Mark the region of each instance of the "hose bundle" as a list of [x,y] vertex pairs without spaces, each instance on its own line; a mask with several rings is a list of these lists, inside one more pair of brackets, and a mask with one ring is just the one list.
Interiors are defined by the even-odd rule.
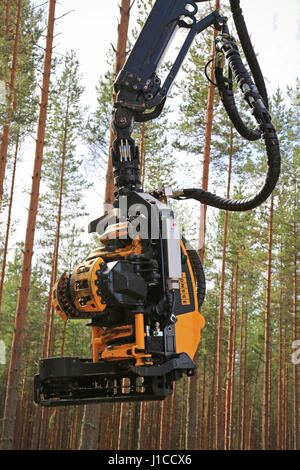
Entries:
[[[246,26],[239,0],[230,0],[233,17],[241,44],[255,83],[252,80],[241,59],[235,39],[229,33],[227,25],[224,25],[216,40],[215,75],[217,85],[221,99],[230,119],[240,135],[250,141],[263,138],[265,143],[268,167],[266,178],[261,190],[252,198],[235,200],[223,198],[202,189],[184,189],[175,193],[173,197],[177,199],[195,199],[206,205],[229,211],[245,211],[253,209],[262,204],[271,195],[279,179],[281,162],[280,149],[276,131],[272,123],[268,108],[268,99],[264,80]],[[249,128],[243,121],[237,109],[232,88],[231,74],[234,75],[246,101],[250,107],[253,115],[257,122],[258,127],[254,129]],[[230,72],[229,78],[224,77],[223,70],[225,57],[227,59]]]

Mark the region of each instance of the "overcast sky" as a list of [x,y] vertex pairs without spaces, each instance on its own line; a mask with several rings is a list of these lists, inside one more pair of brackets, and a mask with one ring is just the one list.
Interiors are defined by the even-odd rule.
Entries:
[[[299,59],[300,55],[300,0],[241,0],[241,4],[256,51],[259,55],[259,60],[268,85],[269,93],[273,92],[278,86],[284,88],[286,84],[294,85],[296,77],[300,75]],[[84,75],[84,81],[89,95],[89,99],[93,99],[95,85],[100,75],[105,69],[105,55],[111,44],[116,44],[117,26],[120,0],[60,0],[57,4],[57,17],[69,11],[72,12],[60,19],[56,24],[56,34],[61,33],[56,39],[56,51],[60,52],[72,48],[77,52]],[[132,16],[130,27],[134,26],[134,16]],[[221,0],[221,4],[228,5],[229,1]],[[37,4],[41,0],[35,0]]]
[[[101,74],[106,70],[105,58],[111,44],[116,45],[117,29],[120,0],[58,0],[56,14],[57,21],[55,27],[55,52],[62,54],[71,49],[75,50],[81,65],[81,71],[83,75],[83,83],[86,88],[85,102],[92,110],[96,101],[95,87]],[[259,61],[266,80],[269,94],[273,93],[278,86],[285,90],[287,84],[294,86],[296,79],[300,74],[299,60],[300,56],[300,0],[241,0],[241,4],[256,51],[259,55]],[[17,183],[19,191],[25,186],[30,189],[34,150],[33,145],[23,149],[24,166],[17,176]],[[86,224],[92,219],[102,215],[102,200],[93,192],[87,196],[87,211],[91,213]],[[22,219],[26,220],[28,203],[25,194],[21,193],[15,197],[14,211],[19,212],[15,216],[20,218],[22,225]],[[134,26],[134,9],[131,17],[130,28]],[[34,0],[35,5],[41,5],[44,0]],[[229,4],[229,0],[221,0],[221,4]],[[18,238],[22,236],[18,230]]]

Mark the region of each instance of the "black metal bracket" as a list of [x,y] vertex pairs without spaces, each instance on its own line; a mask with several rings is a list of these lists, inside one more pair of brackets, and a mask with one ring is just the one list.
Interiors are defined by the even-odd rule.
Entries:
[[34,403],[45,407],[110,402],[154,401],[162,400],[173,393],[173,381],[178,379],[185,373],[192,376],[196,368],[195,364],[186,353],[174,355],[171,359],[159,366],[136,367],[129,364],[102,362],[94,363],[89,359],[81,359],[77,357],[47,358],[39,361],[39,374],[34,377]]

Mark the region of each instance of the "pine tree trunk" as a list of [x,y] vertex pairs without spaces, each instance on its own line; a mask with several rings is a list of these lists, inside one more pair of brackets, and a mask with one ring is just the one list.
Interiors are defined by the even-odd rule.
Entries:
[[[120,22],[118,26],[118,36],[117,43],[115,64],[114,69],[114,77],[116,78],[125,63],[126,57],[127,38],[128,32],[129,21],[130,11],[130,0],[121,0],[120,13]],[[114,199],[114,193],[115,189],[113,171],[111,157],[110,153],[115,136],[111,121],[110,130],[110,136],[108,154],[108,159],[106,177],[106,184],[104,202],[104,211],[108,208],[105,206],[113,204]],[[116,100],[116,93],[113,91],[112,104],[114,104]]]
[[[185,449],[192,449],[192,443],[195,438],[195,429],[197,420],[196,413],[196,400],[197,396],[196,393],[197,379],[195,376],[187,378],[187,391],[185,399],[186,399],[186,407],[185,430],[184,434],[185,436]],[[194,361],[197,363],[198,365],[198,361]]]
[[120,417],[118,429],[118,438],[117,449],[120,450],[121,448],[123,431],[124,429],[125,408],[125,403],[121,403],[120,413]]
[[[54,449],[55,443],[55,439],[57,423],[58,413],[60,413],[59,409],[55,408],[53,415],[54,415],[53,421],[46,444],[46,436],[48,428],[48,424],[49,410],[43,409],[41,414],[40,407],[37,410],[35,418],[36,432],[40,432],[34,443],[34,446],[40,445],[40,448],[46,448],[47,444],[49,449]],[[62,357],[64,353],[65,340],[66,328],[67,323],[65,321],[63,328],[61,342],[61,347],[60,356]],[[47,350],[47,342],[45,347]],[[34,449],[35,447],[31,447]]]
[[17,404],[17,386],[19,378],[20,368],[20,361],[23,347],[25,322],[29,291],[31,267],[38,202],[42,163],[46,120],[47,115],[48,97],[50,79],[52,50],[54,23],[55,6],[55,0],[49,0],[49,9],[48,24],[43,77],[42,90],[36,148],[28,217],[26,234],[23,257],[23,261],[18,298],[14,330],[9,368],[4,415],[2,449],[11,449],[13,441],[14,429]]
[[[279,303],[279,316],[278,337],[278,358],[277,389],[277,450],[280,450],[282,447],[282,275],[280,271],[280,285],[279,290],[280,288],[279,298],[280,296]],[[280,265],[282,270],[282,259]]]
[[226,377],[227,378],[226,385],[225,411],[225,418],[224,441],[224,450],[229,450],[230,438],[229,420],[230,414],[230,402],[231,384],[232,380],[231,376],[232,362],[233,324],[233,279],[234,273],[232,269],[231,283],[230,286],[230,314],[228,330],[227,368]]
[[119,432],[118,434],[118,429],[121,417],[121,403],[118,403],[117,405],[115,419],[115,425],[114,436],[113,449],[117,448],[118,442]]
[[20,25],[22,4],[22,0],[18,0],[15,26],[15,30],[13,51],[12,60],[10,81],[9,86],[9,107],[7,119],[7,124],[3,124],[2,135],[2,140],[0,150],[0,211],[1,207],[3,198],[3,189],[5,174],[8,148],[8,144],[10,125],[13,113],[16,106],[15,93],[15,82],[17,66],[18,52],[19,41]]
[[241,449],[245,450],[246,433],[247,419],[247,329],[248,319],[247,304],[245,307],[244,331],[244,343],[243,366],[243,393],[242,404],[241,423],[242,427],[241,428]]
[[29,378],[30,378],[28,386],[29,391],[28,396],[26,414],[23,424],[22,440],[21,445],[21,450],[26,450],[30,449],[31,445],[30,439],[31,439],[33,429],[32,428],[34,416],[33,408],[34,410],[33,395],[33,370],[31,369],[28,374]]
[[[218,329],[217,365],[216,376],[217,377],[216,384],[216,439],[217,449],[221,448],[221,439],[224,434],[223,426],[221,425],[222,419],[221,415],[222,409],[222,351],[223,329],[224,305],[224,291],[225,279],[226,257],[227,240],[228,222],[228,211],[226,211],[224,223],[223,238],[222,266],[221,271],[220,297],[219,304]],[[233,131],[231,126],[230,130],[229,153],[229,166],[228,171],[227,194],[227,198],[229,198],[230,193],[232,161],[233,145]]]
[[205,421],[205,411],[207,403],[206,390],[206,375],[207,363],[207,359],[206,355],[204,355],[203,366],[203,372],[202,393],[202,398],[201,402],[202,406],[201,415],[201,425],[200,430],[201,428],[200,437],[200,441],[198,447],[196,447],[196,451],[197,449],[204,449],[204,443],[206,439],[206,435],[205,434],[206,430]]
[[243,367],[242,359],[243,353],[243,338],[244,316],[244,299],[242,296],[241,305],[241,312],[240,329],[240,333],[239,356],[239,379],[238,410],[237,418],[236,435],[236,449],[239,450],[241,449],[241,440],[242,427],[241,423],[242,413],[242,387],[243,373],[242,375]]
[[150,419],[149,436],[149,449],[152,449],[153,447],[153,443],[154,425],[153,427],[154,421],[154,402],[152,402],[151,405]]
[[264,352],[264,376],[263,389],[262,412],[262,446],[263,450],[267,450],[271,447],[269,441],[270,435],[270,369],[271,355],[270,334],[271,294],[271,279],[272,257],[273,233],[273,194],[271,200],[269,220],[269,230],[268,251],[267,274],[266,299],[265,318],[265,329]]
[[143,431],[141,439],[141,448],[142,450],[146,450],[149,449],[149,441],[150,437],[149,430],[149,419],[150,415],[149,411],[150,407],[150,403],[149,402],[145,402],[147,403],[144,403],[144,410],[145,410],[144,414],[143,427]]
[[105,437],[107,433],[106,433],[107,413],[107,407],[108,405],[104,403],[101,408],[101,419],[100,428],[99,445],[99,449],[103,450],[104,448],[105,450]]
[[99,405],[85,405],[83,421],[81,431],[79,450],[95,450],[97,431],[97,426],[99,422],[100,413],[100,409]]
[[57,275],[58,259],[60,239],[61,224],[62,212],[63,190],[64,183],[65,163],[67,156],[67,145],[68,131],[67,127],[68,117],[68,103],[67,108],[65,120],[65,124],[63,140],[62,145],[62,157],[60,173],[60,181],[59,194],[58,209],[56,227],[55,242],[53,254],[53,258],[51,278],[48,304],[50,304],[49,312],[47,312],[47,320],[49,317],[49,329],[47,349],[47,358],[52,354],[53,344],[54,322],[54,309],[52,305],[52,291]]
[[30,349],[31,345],[30,336],[30,332],[27,341],[24,362],[23,376],[22,380],[20,397],[19,402],[18,410],[16,418],[16,423],[14,437],[14,442],[13,449],[19,451],[22,440],[23,423],[24,407],[24,401],[26,385],[29,359]]
[[118,442],[119,432],[118,434],[119,425],[121,417],[121,403],[116,403],[115,406],[115,417],[112,444],[112,449],[113,449],[117,448]]
[[[132,449],[133,441],[133,432],[134,418],[136,403],[132,403],[130,404],[129,415],[129,423],[128,440],[128,444],[127,449],[130,450]],[[156,403],[155,404],[156,406]]]
[[2,262],[1,274],[0,285],[0,313],[1,311],[2,299],[4,282],[6,269],[6,264],[9,238],[11,222],[11,218],[13,199],[15,182],[15,178],[19,145],[20,129],[18,128],[16,139],[15,151],[12,177],[8,213],[5,240],[3,251]]
[[[204,146],[203,163],[202,188],[207,191],[208,187],[211,142],[212,134],[213,116],[215,92],[215,87],[210,81],[208,88],[208,93],[206,115],[205,140]],[[198,251],[202,264],[204,264],[205,243],[206,229],[206,214],[207,206],[201,204],[200,209],[200,221],[199,234]],[[211,57],[213,60],[215,53],[215,39],[218,31],[215,28],[213,32]],[[215,12],[220,10],[220,0],[215,0],[214,8]],[[210,77],[213,82],[214,79],[214,74],[213,61],[210,70]]]
[[233,436],[234,414],[234,408],[235,386],[235,367],[236,345],[237,318],[238,302],[238,278],[239,268],[238,261],[237,259],[235,270],[235,281],[234,304],[233,328],[232,341],[232,349],[231,370],[230,374],[231,378],[231,385],[230,396],[229,419],[229,425],[228,423],[229,429],[228,433],[229,445],[229,449],[232,448]]
[[154,447],[155,449],[159,449],[159,445],[160,429],[160,403],[156,403],[155,406],[155,415],[154,413],[155,418],[153,419],[155,419],[154,424],[155,422],[154,430],[155,428],[154,441]]
[[[67,108],[66,113],[63,139],[62,144],[62,156],[60,172],[60,180],[56,224],[56,228],[54,245],[52,259],[51,277],[50,279],[46,315],[44,326],[44,334],[42,352],[42,358],[50,357],[52,353],[54,325],[54,309],[52,305],[52,291],[57,275],[58,258],[60,238],[62,212],[63,190],[64,183],[65,163],[67,156],[67,143],[68,131],[67,127],[68,117],[68,109],[69,103],[67,103]],[[38,425],[41,419],[41,435],[40,442],[43,447],[45,444],[46,432],[48,416],[48,410],[37,410],[36,423]]]
[[161,450],[163,450],[163,442],[164,424],[165,406],[165,401],[162,401],[160,404],[160,417],[159,436],[159,445],[158,449]]
[[[164,450],[171,449],[171,438],[172,436],[171,429],[170,425],[172,417],[172,405],[173,401],[172,400],[172,396],[168,396],[166,399],[166,408],[164,434],[164,441],[163,448]],[[146,429],[146,419],[144,422],[144,429]]]
[[288,355],[287,350],[288,346],[288,323],[287,312],[285,312],[284,325],[284,340],[283,363],[283,388],[282,411],[282,450],[286,450],[288,446],[287,436],[288,418],[288,359]]
[[75,408],[75,410],[72,428],[72,433],[70,438],[70,442],[69,449],[72,450],[76,450],[77,440],[77,435],[79,416],[79,412],[80,408],[78,404]]
[[[297,241],[296,222],[294,219],[293,228],[294,249],[293,258],[294,265],[293,268],[293,342],[298,340],[297,328],[298,316],[297,304],[298,300],[298,281],[297,268],[298,264],[297,253]],[[293,364],[293,449],[295,450],[299,449],[298,445],[299,435],[299,406],[298,373],[298,364]]]
[[259,371],[260,367],[261,357],[259,357],[258,362],[256,373],[254,386],[254,390],[252,394],[253,396],[251,406],[250,404],[249,417],[248,431],[247,438],[247,444],[246,449],[249,450],[251,449],[251,445],[252,427],[253,417],[255,405],[256,392],[258,383]]
[[61,450],[69,450],[67,449],[68,435],[68,424],[69,412],[70,408],[69,407],[65,407],[64,409],[63,420],[62,433],[61,446]]
[[202,446],[202,450],[208,450],[209,430],[209,398],[207,395],[209,388],[209,384],[207,387],[205,384],[205,392],[206,396],[204,414],[204,422],[203,427],[204,425],[204,430]]
[[[185,422],[186,417],[185,414],[185,407],[183,406],[180,411],[180,419],[179,438],[179,448],[185,448],[186,450],[186,441]],[[186,396],[187,390],[187,381],[186,377],[184,377],[183,390],[183,398],[187,397]]]
[[59,407],[55,409],[55,411],[53,424],[52,431],[52,439],[51,444],[49,438],[47,438],[47,442],[45,446],[48,450],[56,450],[54,449],[60,450],[61,437],[62,425],[62,417],[63,407]]
[[4,17],[5,29],[5,33],[7,37],[9,33],[9,3],[11,3],[7,0],[5,6],[5,13]]
[[106,423],[107,429],[106,434],[105,445],[105,449],[108,450],[110,449],[110,441],[112,424],[113,408],[114,407],[110,407],[110,408],[108,411],[108,415]]
[[[54,450],[55,444],[55,439],[57,424],[57,419],[59,411],[59,409],[57,408],[55,408],[52,414],[51,416],[50,414],[49,425],[48,423],[49,429],[47,443],[48,450]],[[45,444],[44,447],[45,448],[46,448]],[[51,422],[52,420],[52,424]],[[50,426],[51,424],[51,428]]]
[[215,399],[216,393],[215,395],[216,381],[216,373],[217,351],[217,337],[218,335],[217,328],[215,325],[214,345],[214,349],[212,365],[212,374],[211,397],[211,408],[210,419],[209,430],[210,428],[209,444],[208,449],[212,449],[216,448],[215,439]]
[[141,450],[143,447],[143,439],[145,435],[146,431],[145,424],[145,418],[147,407],[147,402],[142,402],[141,405],[140,414],[139,425],[139,429],[137,446],[137,450]]

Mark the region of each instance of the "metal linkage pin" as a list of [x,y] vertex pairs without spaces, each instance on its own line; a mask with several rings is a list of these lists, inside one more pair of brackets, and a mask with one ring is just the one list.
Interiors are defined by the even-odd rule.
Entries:
[[127,157],[128,161],[131,161],[131,152],[130,145],[127,139],[126,140],[126,145],[127,153]]
[[123,161],[124,161],[125,157],[125,148],[123,142],[123,141],[122,139],[119,146],[120,156],[120,160]]

